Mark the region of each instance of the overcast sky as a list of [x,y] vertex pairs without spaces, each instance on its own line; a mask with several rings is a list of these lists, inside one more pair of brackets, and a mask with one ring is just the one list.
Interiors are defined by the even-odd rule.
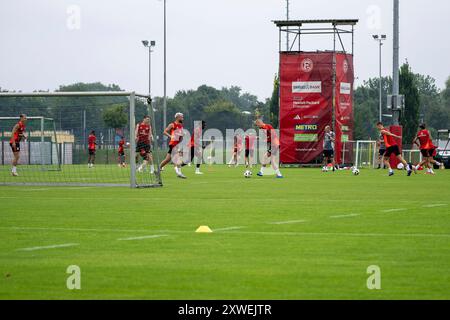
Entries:
[[[163,95],[163,1],[158,0],[0,0],[0,88],[5,89],[29,91],[37,89],[54,90],[61,84],[101,81],[106,84],[115,83],[126,89],[146,93],[148,89],[148,51],[140,44],[143,39],[155,40],[157,44],[153,57],[153,95]],[[201,83],[217,87],[237,85],[263,99],[271,95],[273,77],[278,68],[278,31],[271,21],[285,18],[285,0],[167,0],[168,18],[168,93],[171,97],[177,90],[197,88]],[[392,74],[392,0],[365,1],[361,0],[291,0],[291,19],[355,18],[360,20],[355,33],[355,59],[356,85],[371,77],[378,77],[378,47],[371,34],[387,34],[388,40],[384,48],[383,75]],[[450,14],[450,0],[401,0],[401,63],[407,59],[415,72],[428,74],[436,78],[438,87],[443,88],[445,81],[450,75],[450,29],[448,21]],[[331,49],[332,42],[313,38],[305,49]]]

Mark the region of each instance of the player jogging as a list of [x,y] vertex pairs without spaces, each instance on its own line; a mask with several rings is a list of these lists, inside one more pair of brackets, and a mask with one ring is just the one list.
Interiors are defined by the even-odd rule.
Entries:
[[412,143],[416,144],[419,148],[422,155],[423,159],[415,168],[417,170],[424,165],[428,168],[426,174],[435,175],[432,164],[435,164],[440,167],[440,163],[434,160],[434,155],[436,148],[433,144],[431,136],[429,132],[426,128],[426,124],[421,124],[419,127],[420,129]]
[[96,135],[94,130],[92,130],[88,138],[88,168],[92,168],[94,167],[96,151],[96,145],[97,147],[96,139],[97,141]]
[[[272,125],[264,123],[261,119],[257,119],[255,122],[259,129],[266,131],[267,152],[264,157],[272,164],[272,167],[275,171],[277,178],[284,178],[280,171],[278,165],[276,162],[276,156],[278,153],[279,145],[279,140],[274,129]],[[264,158],[260,171],[256,174],[261,177],[264,175],[264,170],[267,164]]]
[[[169,124],[165,130],[163,134],[169,138],[169,150],[167,154],[165,159],[161,162],[160,167],[161,172],[166,165],[171,161],[173,156],[179,156],[181,151],[179,149],[179,144],[182,140],[183,136],[183,124],[184,117],[182,113],[175,113],[175,121]],[[181,161],[174,161],[175,171],[178,178],[186,179],[181,170]]]
[[377,139],[377,144],[379,152],[378,159],[378,165],[377,169],[381,169],[381,167],[385,168],[384,162],[383,160],[384,154],[386,151],[386,147],[384,143],[383,135],[380,135],[378,141]]
[[25,114],[21,114],[18,123],[13,127],[12,131],[12,135],[10,141],[10,146],[12,150],[13,153],[12,168],[11,172],[12,176],[18,176],[17,170],[17,166],[19,162],[20,156],[20,143],[22,139],[26,140],[25,132],[26,126],[27,118]]
[[254,133],[250,133],[245,136],[245,162],[246,168],[252,168],[252,164],[254,156],[254,147],[256,138],[257,137],[252,134]]
[[150,117],[147,115],[143,117],[142,122],[138,124],[135,130],[136,150],[136,154],[141,156],[143,160],[142,164],[138,167],[137,171],[142,173],[150,162],[150,173],[153,174],[154,170],[153,160],[151,152],[152,132],[150,122]]
[[383,138],[386,148],[384,155],[384,161],[385,165],[389,170],[389,176],[393,176],[394,172],[391,167],[389,160],[391,155],[394,154],[397,158],[407,169],[407,175],[411,177],[412,170],[411,166],[404,160],[401,154],[398,146],[394,139],[395,138],[401,139],[401,136],[398,136],[392,133],[383,126],[382,122],[378,122],[376,126]]
[[119,137],[121,138],[118,145],[119,145],[118,150],[118,166],[121,167],[126,167],[125,158],[125,154],[124,150],[125,144],[126,142],[124,137],[123,136]]
[[335,134],[332,130],[331,132],[331,128],[328,124],[325,128],[325,131],[323,145],[323,150],[324,164],[325,166],[331,163],[333,167],[333,173],[335,170],[334,149],[335,135]]

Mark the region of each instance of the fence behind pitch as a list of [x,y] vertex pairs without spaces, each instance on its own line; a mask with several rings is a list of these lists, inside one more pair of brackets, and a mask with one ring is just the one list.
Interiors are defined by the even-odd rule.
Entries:
[[[150,169],[141,173],[136,172],[136,160],[143,161],[140,157],[136,158],[134,132],[136,121],[141,119],[145,114],[149,114],[154,122],[153,110],[147,103],[146,96],[123,92],[59,92],[55,93],[0,93],[0,184],[41,185],[121,186],[142,187],[162,186],[162,180],[155,164],[155,174],[150,174]],[[22,113],[26,114],[28,118],[26,132],[27,140],[21,142],[20,162],[18,168],[19,177],[14,177],[10,174],[13,155],[9,144],[12,128],[18,120],[17,116]],[[97,139],[97,148],[94,168],[88,168],[88,136],[94,129]],[[130,145],[125,149],[127,166],[123,168],[118,165],[118,142],[122,134]],[[114,116],[126,121],[117,128],[112,128],[111,122],[106,121],[106,115],[111,110],[122,110]],[[158,163],[160,153],[156,140],[153,144],[154,163]]]

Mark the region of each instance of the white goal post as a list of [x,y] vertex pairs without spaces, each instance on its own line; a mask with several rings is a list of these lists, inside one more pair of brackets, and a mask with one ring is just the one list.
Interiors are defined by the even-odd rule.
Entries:
[[[0,99],[11,98],[3,102],[3,106],[7,105],[15,99],[28,98],[73,98],[75,102],[76,98],[110,97],[121,97],[129,99],[127,108],[128,114],[128,129],[129,148],[127,148],[127,154],[129,151],[129,167],[126,171],[129,176],[129,181],[127,182],[122,179],[108,179],[108,175],[113,170],[111,165],[102,177],[98,172],[92,173],[90,177],[77,180],[75,179],[69,179],[63,175],[58,178],[47,176],[32,179],[31,174],[27,176],[26,172],[18,178],[12,178],[5,174],[3,180],[3,175],[6,169],[2,169],[2,178],[0,184],[7,185],[41,185],[58,186],[62,185],[77,186],[130,186],[131,188],[152,187],[158,187],[162,186],[162,180],[157,163],[158,159],[154,159],[155,163],[155,169],[151,177],[142,178],[142,175],[137,180],[136,167],[136,147],[135,134],[136,120],[135,113],[136,99],[145,99],[145,103],[147,107],[147,114],[151,116],[152,124],[153,136],[156,137],[155,126],[155,117],[153,108],[150,105],[150,97],[145,94],[139,94],[134,92],[124,91],[92,91],[88,92],[33,92],[29,93],[15,92],[0,92]],[[31,108],[31,112],[24,112],[29,120],[41,121],[41,132],[42,142],[44,142],[44,121],[55,121],[51,118],[40,116],[33,116]],[[2,117],[4,111],[0,106],[0,120],[13,120],[18,117]],[[70,172],[69,164],[65,166],[63,161],[63,164],[58,163],[62,172]],[[157,152],[158,146],[156,139],[153,139],[152,149]],[[77,175],[78,168],[72,170],[72,175]],[[6,137],[2,137],[2,144],[6,141]],[[107,148],[114,148],[113,142],[111,145]],[[120,173],[125,176],[125,169]],[[56,146],[57,152],[60,152],[60,148]],[[55,126],[53,129],[56,132]]]
[[355,161],[354,166],[357,168],[365,167],[370,168],[374,168],[376,164],[378,153],[377,142],[369,140],[358,140],[356,142]]

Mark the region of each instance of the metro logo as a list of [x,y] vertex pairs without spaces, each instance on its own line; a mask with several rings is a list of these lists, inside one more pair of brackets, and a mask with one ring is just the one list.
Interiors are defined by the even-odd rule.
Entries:
[[303,124],[299,124],[295,126],[295,130],[298,131],[317,131],[318,129],[318,125],[313,124],[311,125]]

